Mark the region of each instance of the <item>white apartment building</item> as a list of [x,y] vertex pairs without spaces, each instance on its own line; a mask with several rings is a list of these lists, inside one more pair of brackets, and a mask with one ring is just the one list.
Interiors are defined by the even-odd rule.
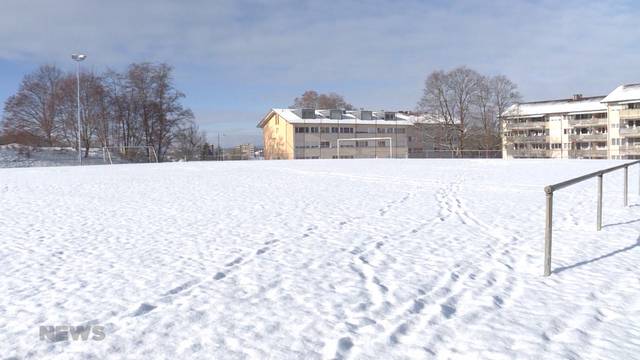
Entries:
[[569,99],[521,103],[511,106],[502,116],[502,126],[503,158],[576,158],[599,159],[633,159],[640,158],[640,84],[620,85],[607,96],[584,97],[578,94]]

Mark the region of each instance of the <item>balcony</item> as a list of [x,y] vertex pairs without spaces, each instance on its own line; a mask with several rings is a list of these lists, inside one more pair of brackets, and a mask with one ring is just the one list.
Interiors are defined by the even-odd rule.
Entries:
[[548,143],[549,141],[549,136],[547,135],[529,135],[527,136],[506,136],[505,138],[507,142],[512,143]]
[[624,110],[620,110],[620,118],[621,120],[632,119],[640,119],[640,109],[622,109]]
[[605,126],[609,123],[607,118],[603,118],[591,117],[593,118],[583,119],[570,119],[568,122],[570,126],[580,127],[597,126]]
[[545,128],[548,123],[549,122],[539,121],[529,121],[525,122],[505,122],[505,128],[507,131],[512,130],[519,130],[536,129],[541,130]]
[[607,134],[605,133],[594,133],[590,134],[573,134],[570,136],[570,140],[573,141],[589,141],[606,142],[607,140]]
[[630,137],[640,137],[640,127],[620,127],[619,130],[620,136],[623,137],[629,138]]
[[606,149],[590,148],[592,149],[578,149],[570,150],[570,153],[571,157],[576,158],[606,158],[608,154]]
[[630,144],[625,146],[621,146],[619,150],[621,155],[640,155],[640,143],[636,144]]

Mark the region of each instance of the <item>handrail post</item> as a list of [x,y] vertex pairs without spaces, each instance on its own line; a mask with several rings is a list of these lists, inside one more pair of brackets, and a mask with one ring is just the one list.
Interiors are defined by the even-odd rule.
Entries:
[[544,276],[549,276],[551,273],[551,261],[552,239],[552,226],[553,204],[553,191],[549,188],[545,188],[546,198],[545,226],[545,243],[544,272]]
[[600,231],[602,226],[602,202],[603,198],[602,194],[603,184],[603,174],[600,174],[596,177],[598,177],[598,191],[597,212],[597,231]]
[[628,166],[625,166],[624,169],[624,206],[627,207],[628,205]]

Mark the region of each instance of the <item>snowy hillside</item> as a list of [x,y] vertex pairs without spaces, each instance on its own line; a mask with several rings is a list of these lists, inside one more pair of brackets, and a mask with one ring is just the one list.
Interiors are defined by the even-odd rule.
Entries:
[[[630,359],[640,357],[640,206],[637,165],[630,170],[630,208],[622,207],[622,171],[604,176],[604,229],[595,232],[596,180],[556,192],[555,199],[553,276],[543,278],[544,185],[619,163],[610,161],[480,160],[319,160],[315,161],[221,162],[11,169],[0,169],[0,346],[3,356],[42,358],[46,356],[116,358],[303,358],[403,359],[407,358]],[[40,341],[40,325],[105,325],[104,341]]]

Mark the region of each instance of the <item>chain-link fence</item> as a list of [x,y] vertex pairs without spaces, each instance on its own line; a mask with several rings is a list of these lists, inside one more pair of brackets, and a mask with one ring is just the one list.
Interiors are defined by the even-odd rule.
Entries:
[[427,150],[420,152],[410,152],[409,155],[410,158],[432,158],[451,159],[464,158],[479,159],[483,158],[490,159],[498,159],[502,158],[502,150]]
[[[17,144],[11,144],[7,145],[0,145],[0,168],[29,167],[64,166],[79,166],[78,151],[70,147],[36,147]],[[146,149],[127,149],[122,154],[120,151],[112,149],[108,150],[104,148],[91,148],[88,152],[82,151],[82,165],[99,165],[129,163],[152,162],[156,162],[155,154],[149,155]]]

